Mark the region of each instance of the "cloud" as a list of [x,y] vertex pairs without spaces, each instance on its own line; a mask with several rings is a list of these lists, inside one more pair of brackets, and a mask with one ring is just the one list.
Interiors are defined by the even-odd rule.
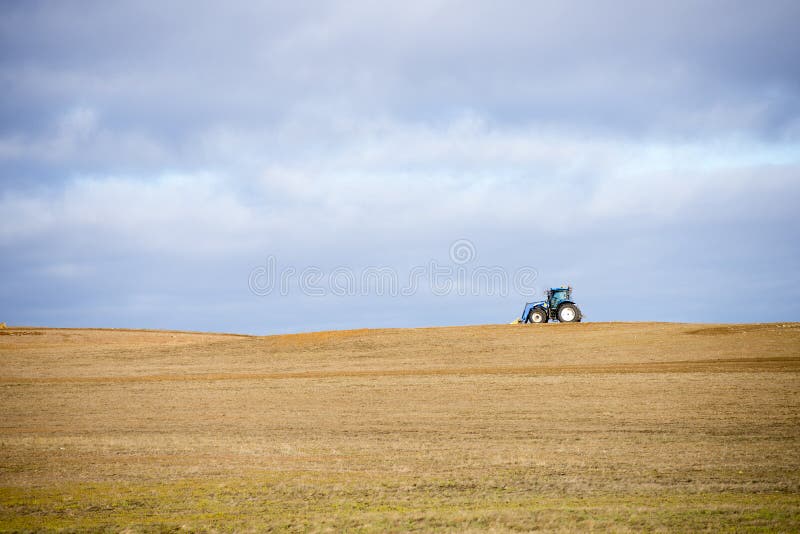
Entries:
[[352,133],[322,158],[304,159],[299,156],[275,164],[251,151],[260,139],[266,144],[274,133],[238,132],[228,137],[249,139],[250,144],[222,144],[220,152],[212,155],[222,169],[228,162],[229,173],[215,171],[150,175],[76,175],[57,193],[6,193],[1,204],[10,221],[2,234],[6,240],[39,239],[57,232],[100,233],[136,249],[184,254],[255,248],[263,235],[280,243],[282,235],[301,236],[306,243],[325,242],[335,235],[370,228],[372,242],[380,242],[379,232],[393,232],[400,224],[403,232],[417,237],[428,227],[453,232],[489,227],[509,230],[536,211],[544,213],[557,235],[576,238],[595,227],[632,219],[645,226],[789,217],[798,194],[797,174],[800,164],[795,145],[778,145],[743,139],[717,140],[708,144],[635,143],[626,138],[592,137],[574,132],[496,127],[473,115],[438,128],[381,122]]
[[[800,99],[796,2],[679,2],[660,5],[612,1],[600,7],[577,3],[481,2],[466,4],[444,1],[408,3],[397,13],[367,2],[220,6],[202,1],[153,7],[134,2],[97,3],[82,11],[53,1],[0,6],[0,79],[5,97],[0,103],[0,272],[15,284],[0,291],[0,312],[34,323],[62,324],[66,316],[79,323],[212,328],[224,308],[228,329],[260,331],[262,313],[273,331],[303,328],[307,315],[323,309],[330,326],[413,324],[490,321],[517,301],[483,299],[467,304],[420,295],[386,309],[385,303],[292,297],[280,303],[255,299],[246,291],[247,274],[270,253],[293,266],[384,265],[400,268],[446,256],[451,241],[470,238],[486,265],[537,267],[542,284],[573,281],[598,319],[621,317],[604,304],[615,287],[626,287],[630,318],[756,320],[799,313],[792,278],[798,267],[796,209],[800,199]],[[775,281],[780,303],[767,310],[733,312],[726,287],[744,288],[741,298],[759,298],[753,272]],[[710,288],[707,303],[686,305],[697,284]]]
[[88,100],[110,121],[123,127],[188,135],[199,127],[231,121],[252,126],[291,120],[299,114],[350,115],[359,119],[384,114],[405,122],[448,120],[470,108],[501,122],[518,123],[536,121],[638,135],[688,135],[737,129],[777,135],[797,130],[798,73],[794,56],[799,41],[792,21],[800,14],[796,3],[775,1],[755,6],[745,2],[686,2],[641,6],[623,2],[605,2],[601,13],[580,3],[536,4],[525,2],[476,3],[424,2],[406,4],[402,13],[392,13],[366,2],[286,7],[271,5],[224,7],[202,2],[151,10],[136,3],[94,6],[90,16],[52,2],[38,9],[7,5],[2,30],[6,42],[2,78],[11,98],[2,113],[15,124],[28,122],[25,114],[12,116],[11,106],[35,116]]

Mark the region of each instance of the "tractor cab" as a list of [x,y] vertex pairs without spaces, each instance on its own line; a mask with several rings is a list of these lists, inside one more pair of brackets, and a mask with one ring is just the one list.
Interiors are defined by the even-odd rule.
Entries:
[[563,302],[571,300],[571,287],[563,287],[551,288],[546,291],[547,299],[550,308],[555,309]]

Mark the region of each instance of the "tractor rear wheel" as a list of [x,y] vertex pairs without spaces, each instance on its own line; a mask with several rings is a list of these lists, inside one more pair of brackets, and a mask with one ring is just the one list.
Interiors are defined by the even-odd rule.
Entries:
[[569,303],[565,303],[560,306],[557,313],[558,320],[561,322],[580,322],[581,318],[581,313],[579,309],[576,305]]
[[531,323],[546,323],[548,319],[547,312],[542,308],[538,307],[531,310],[528,320]]

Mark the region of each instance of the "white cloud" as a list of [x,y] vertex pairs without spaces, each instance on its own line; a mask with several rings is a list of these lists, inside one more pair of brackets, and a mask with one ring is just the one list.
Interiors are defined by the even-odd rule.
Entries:
[[[202,152],[211,166],[208,171],[148,175],[75,177],[56,192],[8,192],[2,196],[2,209],[11,217],[3,232],[6,240],[70,228],[77,232],[96,232],[145,249],[225,250],[231,247],[245,249],[260,241],[253,235],[272,235],[286,230],[309,239],[366,225],[378,232],[402,222],[408,233],[420,232],[427,227],[459,229],[483,223],[493,226],[515,226],[533,211],[546,211],[548,220],[563,233],[581,232],[603,222],[634,217],[641,223],[676,224],[703,220],[707,215],[696,209],[699,205],[718,206],[720,197],[731,203],[731,217],[747,213],[746,199],[762,190],[791,199],[797,195],[796,171],[800,166],[800,152],[792,145],[765,144],[736,138],[700,143],[635,143],[627,139],[593,136],[556,129],[501,127],[473,114],[439,126],[392,123],[384,120],[361,126],[314,157],[306,158],[302,152],[284,155],[276,164],[258,149],[279,138],[293,139],[279,131],[229,130],[199,137],[200,145],[185,152]],[[92,135],[98,122],[93,114],[80,109],[65,118],[63,130],[69,139]],[[555,203],[566,209],[550,210]]]
[[43,243],[57,243],[62,253],[64,245],[77,247],[73,252],[76,256],[102,256],[108,253],[161,254],[175,257],[198,255],[203,256],[228,253],[248,246],[249,236],[256,235],[270,217],[258,216],[226,188],[224,181],[216,177],[201,175],[166,175],[145,180],[119,177],[77,178],[57,192],[51,192],[40,198],[37,192],[4,194],[0,203],[0,211],[7,216],[2,235],[3,245],[11,247],[37,240]]
[[96,110],[86,107],[76,107],[64,111],[46,128],[36,135],[11,134],[0,138],[0,161],[31,161],[56,165],[74,166],[79,168],[135,165],[140,167],[157,162],[164,164],[171,159],[166,149],[155,140],[140,132],[133,130],[110,128],[103,124]]

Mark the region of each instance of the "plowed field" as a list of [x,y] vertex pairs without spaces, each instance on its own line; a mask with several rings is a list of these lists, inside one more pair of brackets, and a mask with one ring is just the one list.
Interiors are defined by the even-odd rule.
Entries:
[[800,530],[800,323],[712,325],[647,323],[583,323],[341,331],[265,337],[160,331],[16,328],[0,330],[0,530],[290,530],[618,530]]

